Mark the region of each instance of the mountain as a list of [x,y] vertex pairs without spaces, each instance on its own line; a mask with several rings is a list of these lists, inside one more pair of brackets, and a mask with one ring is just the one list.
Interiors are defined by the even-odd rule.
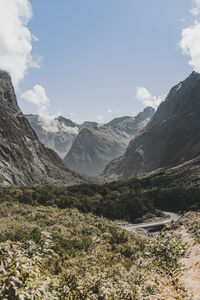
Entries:
[[169,168],[193,159],[200,154],[200,124],[199,120],[200,112],[200,74],[193,72],[189,77],[172,88],[165,100],[160,106],[149,123],[130,143],[127,150],[123,156],[112,161],[105,169],[103,174],[106,178],[113,179],[126,178],[147,173],[153,170],[161,168]]
[[10,75],[6,72],[0,71],[0,182],[3,184],[13,185],[46,184],[70,184],[79,183],[87,181],[86,179],[79,175],[74,173],[67,168],[55,152],[47,148],[41,143],[25,117],[18,106]]
[[127,147],[129,142],[147,123],[150,119],[154,113],[154,109],[150,107],[146,107],[142,113],[135,117],[126,117],[118,118],[113,120],[109,123],[101,126],[97,124],[96,126],[83,128],[79,133],[73,144],[71,149],[68,153],[64,159],[64,163],[68,166],[74,171],[78,171],[83,174],[94,176],[98,174],[103,171],[108,162],[124,153]]
[[83,128],[96,128],[100,125],[96,122],[86,121],[84,123],[80,125],[81,130]]
[[73,143],[81,129],[86,128],[96,128],[100,125],[96,122],[86,121],[80,125],[75,123],[71,120],[60,116],[54,119],[53,118],[43,117],[38,115],[29,114],[25,115],[34,131],[35,131],[40,141],[47,147],[53,150],[63,159],[67,154],[71,148]]
[[80,125],[75,123],[70,120],[60,116],[55,119],[49,119],[43,118],[37,115],[30,114],[25,116],[28,119],[31,126],[37,134],[40,141],[47,147],[54,150],[59,156],[63,159],[71,148],[74,141],[79,132]]
[[125,116],[121,117],[115,118],[109,122],[105,124],[105,126],[110,127],[114,126],[120,123],[125,120],[131,119],[131,117],[129,116]]

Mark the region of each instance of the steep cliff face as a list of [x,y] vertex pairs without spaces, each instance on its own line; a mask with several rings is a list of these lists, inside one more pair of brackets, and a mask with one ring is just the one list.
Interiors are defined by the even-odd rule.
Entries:
[[38,139],[35,133],[29,124],[29,123],[19,108],[17,102],[10,76],[6,72],[0,71],[0,183],[7,184],[25,185],[26,184],[72,184],[86,181],[86,179],[70,171],[62,162],[62,161],[55,152],[43,146]]
[[125,136],[119,140],[119,135],[114,131],[110,128],[101,127],[96,129],[94,128],[85,128],[81,130],[78,136],[74,142],[71,149],[65,158],[64,163],[70,167],[73,171],[78,171],[83,174],[87,174],[92,176],[96,175],[103,170],[104,166],[111,160],[115,157],[120,156],[126,149],[126,147],[128,136]]
[[55,119],[46,119],[41,117],[37,115],[25,115],[31,126],[37,134],[40,141],[47,147],[53,150],[63,159],[70,150],[75,139],[79,132],[79,125],[75,123],[70,120],[60,116]]
[[64,159],[65,164],[75,171],[79,171],[80,173],[94,176],[98,174],[103,171],[108,162],[124,153],[127,147],[130,140],[145,126],[152,116],[154,112],[153,108],[148,107],[141,113],[135,117],[124,117],[115,119],[108,123],[103,126],[98,126],[83,128],[75,140],[70,151]]
[[125,154],[121,157],[111,162],[105,169],[103,175],[106,177],[114,179],[121,178],[125,178],[142,174],[160,168],[167,168],[175,166],[197,157],[200,153],[200,83],[200,74],[193,72],[187,79],[172,88],[165,100],[159,107],[157,111],[151,120],[141,133],[132,140],[129,145]]

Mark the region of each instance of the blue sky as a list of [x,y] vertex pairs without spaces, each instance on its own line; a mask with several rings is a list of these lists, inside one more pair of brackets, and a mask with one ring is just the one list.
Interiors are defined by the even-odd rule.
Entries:
[[191,1],[185,0],[70,0],[50,1],[46,0],[30,0],[34,16],[28,25],[31,32],[40,40],[33,43],[33,54],[43,56],[39,69],[29,69],[24,81],[20,83],[17,93],[20,106],[24,113],[38,113],[38,107],[22,99],[20,95],[37,84],[44,87],[50,100],[48,111],[50,115],[59,112],[64,116],[80,122],[84,120],[101,120],[105,122],[117,116],[124,115],[134,115],[143,109],[144,105],[136,99],[137,86],[145,87],[151,94],[156,96],[165,95],[173,85],[187,77],[192,72],[192,68],[188,64],[188,57],[183,55],[178,43],[181,38],[181,30],[190,25],[192,17],[190,13]]

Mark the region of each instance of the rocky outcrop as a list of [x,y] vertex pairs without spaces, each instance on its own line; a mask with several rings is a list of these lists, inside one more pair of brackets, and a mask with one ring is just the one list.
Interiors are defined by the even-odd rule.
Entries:
[[149,123],[130,143],[125,154],[121,157],[111,162],[105,169],[103,173],[103,176],[110,180],[113,179],[126,178],[146,173],[159,168],[169,168],[183,163],[193,159],[200,154],[200,124],[199,120],[200,112],[200,74],[193,72],[187,79],[172,88],[165,100],[160,106]]
[[65,164],[71,168],[72,170],[77,171],[83,174],[94,176],[98,174],[103,171],[108,162],[124,153],[127,147],[129,142],[146,124],[150,119],[154,113],[154,108],[148,107],[141,113],[135,117],[127,117],[117,118],[106,124],[102,126],[95,124],[82,129],[75,140],[70,151],[64,159]]
[[81,176],[72,172],[64,165],[62,161],[55,152],[47,148],[39,141],[37,136],[31,127],[28,121],[19,108],[17,102],[11,79],[8,73],[0,71],[0,181],[2,184],[17,185],[42,184],[71,184],[85,182],[88,180]]

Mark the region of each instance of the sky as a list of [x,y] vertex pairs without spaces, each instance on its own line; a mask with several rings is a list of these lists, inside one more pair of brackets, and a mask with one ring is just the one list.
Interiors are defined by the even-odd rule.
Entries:
[[200,0],[83,0],[62,0],[56,1],[42,0],[0,0],[0,68],[10,72],[16,89],[19,105],[24,113],[39,113],[42,117],[51,118],[61,115],[80,123],[86,120],[97,121],[103,123],[119,116],[129,115],[134,116],[147,105],[158,106],[172,86],[185,79],[193,70],[200,71],[200,25],[199,21],[200,7]]

